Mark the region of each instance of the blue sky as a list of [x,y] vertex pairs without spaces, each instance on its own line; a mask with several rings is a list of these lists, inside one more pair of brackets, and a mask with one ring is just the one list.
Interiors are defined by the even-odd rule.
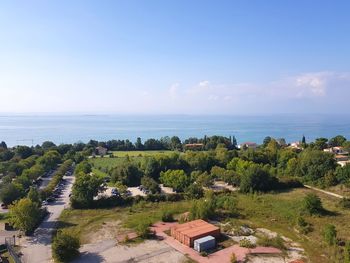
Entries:
[[350,95],[350,1],[194,1],[117,0],[113,1],[1,1],[0,8],[0,84],[1,97],[0,112],[18,113],[41,112],[60,112],[169,114],[211,114],[333,113],[336,108],[341,113],[348,112],[348,99]]

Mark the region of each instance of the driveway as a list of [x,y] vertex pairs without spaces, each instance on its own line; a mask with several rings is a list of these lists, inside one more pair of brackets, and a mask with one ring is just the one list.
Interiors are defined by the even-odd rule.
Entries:
[[21,251],[23,255],[22,259],[24,263],[46,263],[52,261],[51,250],[52,233],[56,226],[57,221],[62,211],[69,206],[69,195],[71,192],[72,184],[74,183],[75,177],[71,176],[65,176],[64,179],[66,179],[67,183],[62,193],[62,196],[53,203],[47,206],[49,213],[50,213],[48,217],[44,219],[44,220],[36,230],[33,235],[34,236],[26,237],[20,241]]

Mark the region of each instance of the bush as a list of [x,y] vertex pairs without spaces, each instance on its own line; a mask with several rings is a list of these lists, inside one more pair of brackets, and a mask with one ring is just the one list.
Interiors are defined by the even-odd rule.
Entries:
[[345,245],[344,252],[344,263],[350,263],[350,241],[347,241]]
[[239,244],[241,247],[250,248],[254,248],[256,247],[255,244],[252,243],[249,239],[243,238],[244,239],[240,240]]
[[284,246],[284,240],[280,237],[282,236],[277,235],[276,237],[270,238],[266,236],[265,236],[258,241],[258,243],[260,246],[271,247],[277,248],[281,250],[285,250],[286,248],[285,244]]
[[233,263],[237,263],[238,262],[237,259],[236,255],[233,253],[232,253],[230,258],[230,262]]
[[208,255],[209,254],[205,251],[201,251],[203,252],[200,252],[200,255],[203,257],[207,257]]
[[162,221],[165,222],[173,222],[174,220],[173,213],[169,211],[163,211],[162,216]]
[[70,261],[79,255],[80,242],[78,238],[72,234],[71,233],[59,231],[55,237],[54,237],[52,245],[52,250],[53,258],[58,262],[68,262]]
[[318,214],[322,213],[324,211],[321,200],[317,195],[313,193],[310,193],[306,195],[303,201],[303,211],[311,215]]
[[146,239],[150,237],[151,233],[149,226],[149,223],[143,222],[141,222],[137,225],[136,230],[136,231],[139,237]]
[[335,245],[336,243],[337,232],[335,226],[330,224],[327,224],[324,229],[323,232],[324,239],[328,245]]
[[343,208],[350,209],[350,198],[342,198],[339,203],[340,207]]
[[297,225],[301,234],[307,234],[312,231],[312,228],[310,224],[301,216],[300,215],[297,219]]

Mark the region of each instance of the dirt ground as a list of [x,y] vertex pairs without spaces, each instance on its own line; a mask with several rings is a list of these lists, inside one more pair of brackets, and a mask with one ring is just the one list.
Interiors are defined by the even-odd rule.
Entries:
[[186,261],[186,257],[163,242],[152,240],[148,240],[140,244],[134,245],[117,245],[114,240],[107,240],[96,243],[84,245],[80,250],[82,255],[72,263],[97,263],[101,262],[120,263],[142,262],[143,263],[178,263]]
[[247,258],[247,263],[284,263],[286,262],[284,258],[285,257],[279,256],[274,256],[258,255],[254,256],[250,255]]
[[112,239],[114,239],[119,235],[125,232],[120,225],[122,223],[119,221],[111,221],[103,223],[103,227],[96,231],[91,233],[85,238],[88,242],[95,243],[105,240]]

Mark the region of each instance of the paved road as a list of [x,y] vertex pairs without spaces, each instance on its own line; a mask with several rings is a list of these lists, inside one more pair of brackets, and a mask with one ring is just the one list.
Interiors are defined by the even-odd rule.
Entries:
[[51,171],[51,172],[46,175],[48,176],[42,177],[41,176],[42,182],[39,187],[39,189],[43,189],[48,185],[52,178],[55,174],[57,171],[57,169],[53,170],[55,171]]
[[22,248],[21,252],[23,253],[22,259],[24,263],[47,263],[52,261],[51,251],[51,247],[52,233],[55,228],[57,220],[64,208],[68,207],[69,203],[69,196],[75,177],[71,176],[66,176],[63,178],[67,180],[66,186],[62,193],[62,197],[58,199],[53,203],[47,206],[50,214],[40,225],[35,232],[33,236],[24,238],[26,240],[21,240],[20,244]]

